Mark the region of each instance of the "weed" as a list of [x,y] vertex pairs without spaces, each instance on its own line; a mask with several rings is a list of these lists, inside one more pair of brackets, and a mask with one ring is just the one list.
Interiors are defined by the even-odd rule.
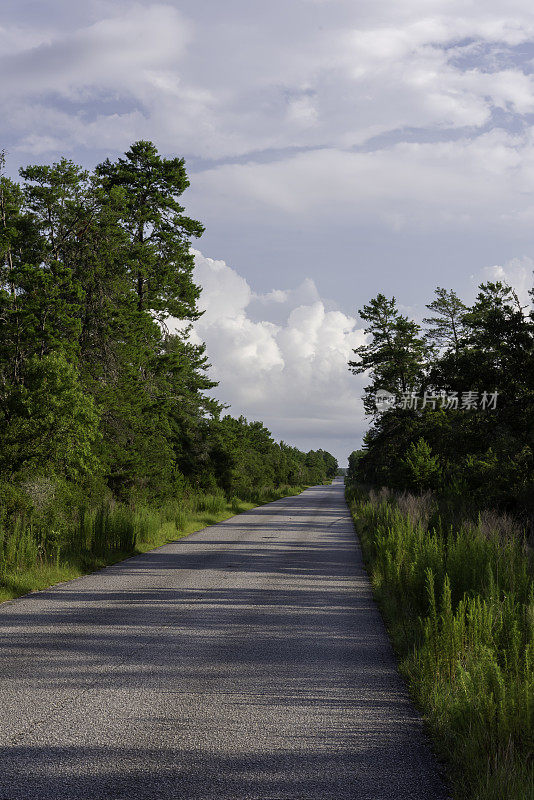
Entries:
[[427,719],[438,750],[449,767],[451,781],[457,800],[526,800],[534,797],[534,582],[530,559],[522,534],[510,518],[485,511],[476,522],[468,520],[455,529],[429,528],[429,521],[435,518],[431,495],[395,495],[388,490],[366,492],[349,488],[347,495],[376,594],[400,658],[400,666],[415,699]]

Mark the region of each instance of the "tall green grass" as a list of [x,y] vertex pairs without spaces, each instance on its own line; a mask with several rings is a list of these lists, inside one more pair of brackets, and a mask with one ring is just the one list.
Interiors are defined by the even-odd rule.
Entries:
[[189,492],[178,498],[164,502],[159,507],[143,504],[122,504],[110,498],[96,505],[82,503],[70,508],[60,506],[51,492],[49,502],[29,504],[20,511],[9,515],[0,506],[0,601],[18,596],[79,575],[180,538],[192,532],[269,501],[300,492],[304,487],[283,486],[276,489],[267,487],[259,490],[247,500],[235,497],[228,499],[221,493],[207,493]]
[[522,535],[506,518],[486,514],[475,523],[468,521],[456,528],[443,529],[432,498],[359,491],[349,488],[347,495],[375,592],[401,661],[400,666],[415,699],[427,719],[438,752],[447,765],[455,797],[462,800],[527,800],[534,797],[534,585],[531,554]]

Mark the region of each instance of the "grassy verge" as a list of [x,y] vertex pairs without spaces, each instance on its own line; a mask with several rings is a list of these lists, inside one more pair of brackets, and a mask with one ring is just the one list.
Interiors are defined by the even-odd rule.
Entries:
[[19,517],[0,527],[0,602],[51,586],[56,583],[72,579],[170,542],[176,541],[196,531],[268,502],[300,493],[305,487],[286,487],[274,490],[264,490],[249,501],[234,498],[230,501],[220,494],[205,495],[199,494],[168,502],[157,508],[150,506],[128,506],[110,501],[93,508],[78,507],[68,518],[44,514],[28,519]]
[[520,532],[515,529],[508,518],[487,514],[475,524],[469,522],[444,531],[430,496],[394,495],[386,490],[376,493],[348,487],[347,495],[373,587],[410,690],[428,725],[437,752],[446,765],[456,800],[532,800],[534,796],[534,584],[531,555]]

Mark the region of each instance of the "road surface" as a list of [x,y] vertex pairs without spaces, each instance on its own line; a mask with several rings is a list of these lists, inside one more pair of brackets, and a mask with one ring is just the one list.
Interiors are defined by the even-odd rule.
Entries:
[[184,539],[98,572],[0,606],[0,800],[325,800],[442,800],[447,796],[423,733],[421,722],[407,696],[371,593],[340,482],[309,489],[297,497],[280,500],[210,527]]

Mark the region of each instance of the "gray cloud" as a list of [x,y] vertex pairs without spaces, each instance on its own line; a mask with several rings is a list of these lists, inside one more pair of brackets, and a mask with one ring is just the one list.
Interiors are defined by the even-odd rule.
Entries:
[[[92,6],[93,20],[81,19],[69,27],[37,29],[5,25],[3,39],[11,44],[0,63],[3,74],[9,74],[0,91],[6,99],[7,123],[20,133],[19,115],[11,113],[11,102],[17,107],[33,104],[35,97],[45,94],[49,105],[65,97],[85,105],[104,96],[136,101],[139,115],[134,126],[140,136],[149,129],[162,146],[205,158],[243,157],[263,150],[293,147],[352,147],[378,135],[408,127],[480,127],[489,122],[493,108],[505,108],[520,115],[534,110],[532,79],[512,59],[496,61],[490,74],[487,48],[512,53],[532,36],[533,16],[527,3],[518,3],[513,21],[503,19],[497,4],[490,3],[469,12],[445,1],[429,4],[411,3],[351,4],[343,2],[261,6],[242,3],[224,4],[225,15],[214,13],[216,4],[175,4],[101,3]],[[50,118],[41,122],[42,136],[70,148],[98,146],[98,128],[83,137],[79,123],[80,109],[72,108],[64,116],[59,132]],[[113,129],[119,150],[123,141],[112,111],[101,116],[100,125]],[[121,113],[128,128],[133,115]]]

